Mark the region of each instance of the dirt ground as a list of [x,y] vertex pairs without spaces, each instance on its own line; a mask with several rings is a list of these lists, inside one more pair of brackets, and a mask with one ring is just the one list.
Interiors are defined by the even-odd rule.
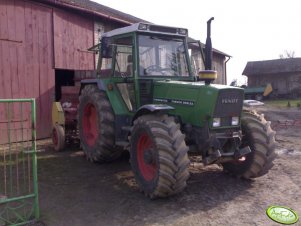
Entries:
[[[193,162],[190,167],[191,175],[187,187],[183,193],[167,199],[150,200],[140,193],[134,180],[128,160],[125,158],[110,164],[93,164],[86,161],[81,151],[74,147],[60,153],[55,153],[47,140],[40,148],[38,164],[41,219],[44,224],[49,226],[116,225],[237,225],[279,225],[268,218],[265,212],[269,205],[283,205],[293,208],[301,217],[301,125],[283,126],[283,120],[301,120],[301,109],[280,109],[269,107],[259,107],[259,111],[265,114],[266,118],[272,121],[272,126],[277,129],[277,150],[278,156],[273,167],[268,174],[252,181],[238,179],[223,173],[220,167],[214,165],[206,167],[199,163]],[[295,225],[301,225],[300,221]]]

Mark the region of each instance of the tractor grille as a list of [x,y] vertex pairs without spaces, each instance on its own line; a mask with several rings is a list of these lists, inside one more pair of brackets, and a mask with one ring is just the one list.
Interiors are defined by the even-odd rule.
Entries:
[[244,94],[243,90],[235,89],[226,89],[224,90],[220,90],[219,92],[217,101],[214,112],[214,117],[220,117],[221,119],[221,126],[230,126],[231,124],[231,120],[232,116],[240,116],[242,110],[243,102],[243,98]]

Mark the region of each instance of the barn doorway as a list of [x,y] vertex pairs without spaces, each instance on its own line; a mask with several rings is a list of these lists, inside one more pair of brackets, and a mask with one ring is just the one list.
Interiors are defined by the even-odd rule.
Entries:
[[59,101],[60,100],[62,95],[62,91],[61,87],[64,86],[74,86],[74,76],[75,72],[72,70],[64,70],[59,69],[55,70],[55,101]]

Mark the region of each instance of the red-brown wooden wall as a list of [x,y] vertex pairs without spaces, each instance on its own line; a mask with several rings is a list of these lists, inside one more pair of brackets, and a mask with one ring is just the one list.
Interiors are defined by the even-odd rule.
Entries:
[[53,14],[54,28],[54,46],[55,64],[55,68],[63,69],[78,70],[94,70],[94,54],[86,50],[94,45],[94,38],[93,34],[94,28],[94,21],[78,15],[58,9],[55,9]]
[[[50,136],[51,120],[51,106],[54,95],[54,79],[55,79],[53,66],[52,25],[52,9],[42,5],[20,0],[0,0],[0,98],[36,98],[37,104],[37,133],[39,138]],[[5,113],[1,107],[0,115],[3,119]],[[17,118],[19,117],[16,113],[13,117]]]
[[[94,18],[88,18],[76,12],[60,9],[31,1],[17,0],[0,0],[0,99],[11,98],[36,98],[37,102],[37,134],[38,138],[50,137],[51,131],[51,107],[54,100],[55,74],[55,69],[80,70],[94,70],[94,55],[86,49],[94,45]],[[0,130],[4,126],[1,122],[6,114],[3,108],[0,107]],[[18,119],[19,116],[15,113],[14,118]],[[15,112],[18,110],[13,107]]]

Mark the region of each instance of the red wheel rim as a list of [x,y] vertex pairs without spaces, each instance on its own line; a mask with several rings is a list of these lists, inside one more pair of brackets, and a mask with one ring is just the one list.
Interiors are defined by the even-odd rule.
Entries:
[[54,145],[56,146],[58,143],[58,135],[56,130],[54,127],[53,131],[52,140]]
[[98,137],[98,132],[97,123],[98,125],[97,111],[94,105],[90,103],[84,107],[82,122],[83,130],[83,136],[86,142],[89,146],[93,146],[95,143]]
[[[138,164],[140,171],[142,175],[146,181],[150,181],[154,179],[156,175],[157,171],[157,165],[156,161],[154,157],[153,148],[153,143],[150,137],[147,133],[143,133],[139,138],[138,140],[137,147],[137,154]],[[146,156],[151,156],[149,157],[153,160],[149,161],[146,161]]]

